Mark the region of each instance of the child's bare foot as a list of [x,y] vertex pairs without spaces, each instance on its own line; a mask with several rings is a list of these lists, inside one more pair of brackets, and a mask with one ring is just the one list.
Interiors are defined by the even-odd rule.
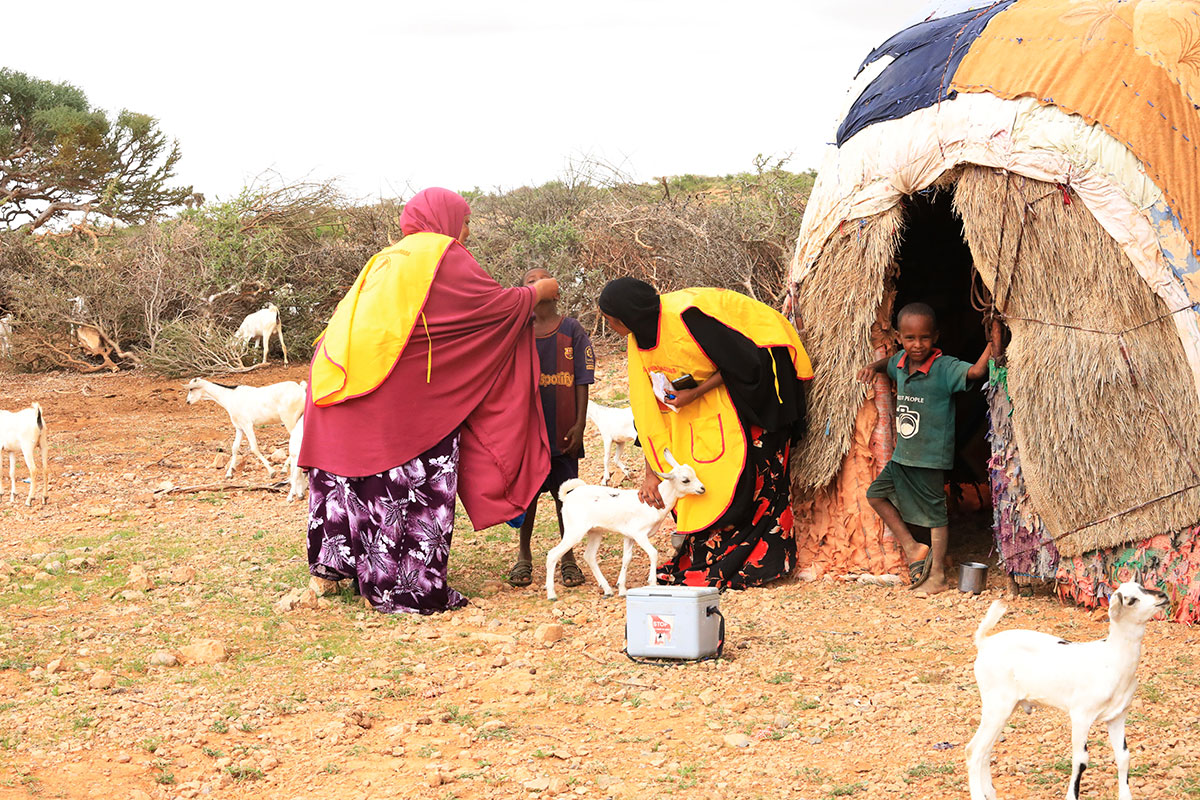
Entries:
[[947,580],[943,577],[937,578],[931,576],[919,585],[919,593],[927,595],[932,595],[947,591],[951,588]]

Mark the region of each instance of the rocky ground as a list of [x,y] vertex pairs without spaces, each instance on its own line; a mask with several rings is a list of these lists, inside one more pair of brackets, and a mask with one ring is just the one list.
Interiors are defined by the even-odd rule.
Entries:
[[[963,753],[979,714],[970,634],[996,592],[918,598],[906,590],[825,580],[722,595],[729,640],[724,660],[665,667],[636,665],[623,656],[624,603],[599,596],[592,581],[547,602],[536,565],[533,587],[517,590],[503,584],[516,545],[511,529],[457,530],[451,561],[451,582],[472,599],[469,608],[436,617],[386,617],[365,609],[349,592],[318,599],[305,593],[304,506],[257,487],[267,484],[261,465],[247,461],[228,486],[219,471],[233,434],[220,407],[184,405],[181,383],[135,374],[100,376],[0,376],[0,408],[42,403],[51,428],[53,482],[49,506],[0,505],[0,797],[600,798],[967,797]],[[1200,797],[1200,681],[1193,629],[1154,622],[1149,631],[1129,727],[1136,797]],[[1050,798],[1064,795],[1070,766],[1068,724],[1059,711],[1015,715],[996,753],[995,782],[1001,798]],[[1104,620],[1041,595],[1015,600],[1001,627],[1033,627],[1077,641],[1105,636]],[[1094,729],[1083,796],[1115,799],[1115,766],[1101,727]],[[602,366],[598,395],[620,401],[620,364],[610,357]],[[304,367],[274,367],[239,378],[255,385],[304,375]],[[535,544],[542,554],[556,536],[547,500]],[[584,477],[599,476],[599,442],[590,430]],[[287,445],[283,428],[262,431],[266,453]],[[616,541],[606,544],[601,563],[615,577],[620,559]],[[637,558],[633,586],[644,581],[645,560]]]

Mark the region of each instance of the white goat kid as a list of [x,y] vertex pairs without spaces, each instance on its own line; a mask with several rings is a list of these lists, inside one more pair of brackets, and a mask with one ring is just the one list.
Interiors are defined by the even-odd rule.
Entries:
[[546,562],[546,586],[548,599],[555,600],[554,577],[556,568],[565,553],[586,538],[587,542],[583,557],[606,598],[612,595],[612,589],[597,564],[597,554],[605,531],[623,534],[623,560],[618,582],[619,595],[625,595],[627,570],[632,558],[634,543],[638,545],[650,556],[649,585],[656,585],[657,551],[649,538],[659,527],[681,496],[703,494],[705,489],[691,466],[678,463],[668,450],[664,453],[672,469],[667,474],[657,473],[662,480],[658,487],[665,507],[657,509],[640,501],[637,490],[624,490],[588,485],[577,479],[565,481],[559,489],[559,498],[562,503],[563,537],[559,544],[549,551]]
[[284,364],[288,365],[288,356],[282,333],[282,329],[278,307],[273,303],[269,303],[267,307],[246,316],[234,335],[248,345],[253,339],[261,339],[263,351],[263,358],[261,363],[265,364],[267,360],[270,338],[273,334],[277,335],[283,352]]
[[631,407],[616,408],[603,406],[589,401],[586,414],[587,419],[592,421],[599,431],[604,447],[604,463],[602,485],[608,485],[610,476],[610,451],[615,444],[615,461],[617,466],[625,476],[630,472],[621,459],[625,445],[634,442],[637,436]]
[[286,467],[289,476],[290,490],[287,498],[288,502],[305,497],[307,485],[305,471],[300,468],[298,464],[299,453],[302,445],[304,420],[303,414],[293,427],[290,434]]
[[1136,674],[1146,623],[1170,603],[1166,594],[1129,582],[1121,584],[1109,600],[1109,636],[1099,641],[1072,643],[1045,633],[1026,630],[1011,630],[988,635],[1007,609],[1001,601],[993,602],[973,637],[978,651],[973,667],[982,700],[980,727],[966,749],[970,800],[995,800],[996,794],[991,779],[990,758],[994,744],[1016,705],[1029,712],[1033,704],[1052,706],[1069,712],[1072,731],[1072,772],[1066,800],[1078,799],[1081,777],[1088,763],[1087,740],[1091,725],[1098,721],[1106,724],[1118,771],[1120,800],[1131,800],[1128,778],[1130,756],[1125,735],[1125,717],[1137,685]]
[[195,377],[185,385],[188,405],[207,399],[214,401],[226,410],[235,429],[235,436],[231,449],[231,456],[226,472],[226,478],[230,478],[237,466],[240,446],[244,435],[252,453],[260,459],[270,477],[274,475],[273,468],[259,450],[254,429],[256,425],[282,423],[290,434],[304,411],[306,382],[285,381],[261,387],[223,385]]
[[[20,450],[30,474],[30,487],[25,504],[31,505],[37,483],[36,453],[40,449],[41,455],[41,503],[46,504],[48,477],[48,442],[45,422],[40,405],[34,402],[30,407],[16,412],[0,411],[0,466],[4,452],[8,450],[9,460],[10,503],[15,501],[16,491],[15,469],[16,451]],[[0,496],[3,492],[2,473],[0,473]]]

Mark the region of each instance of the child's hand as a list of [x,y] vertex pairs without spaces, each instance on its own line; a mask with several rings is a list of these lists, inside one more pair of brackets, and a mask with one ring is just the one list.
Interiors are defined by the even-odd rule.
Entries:
[[861,383],[870,384],[877,373],[872,366],[868,366],[861,368],[857,374],[857,380]]
[[563,438],[562,445],[562,450],[565,454],[572,455],[580,454],[582,449],[584,431],[582,427],[575,426],[571,428]]

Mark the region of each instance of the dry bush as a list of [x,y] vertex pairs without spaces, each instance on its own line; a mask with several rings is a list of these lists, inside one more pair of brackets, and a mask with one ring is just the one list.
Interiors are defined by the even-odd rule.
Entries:
[[[241,345],[230,338],[245,315],[273,301],[279,308],[290,353],[304,359],[335,307],[371,255],[399,238],[400,203],[389,201],[371,205],[352,205],[329,183],[286,185],[268,181],[248,188],[234,200],[186,210],[176,218],[136,228],[97,232],[81,227],[56,237],[0,236],[0,314],[10,310],[18,317],[11,360],[18,369],[93,368],[97,362],[81,352],[71,336],[72,322],[92,324],[150,368],[173,376],[243,369]],[[530,268],[543,267],[560,279],[562,309],[596,333],[601,321],[594,302],[606,281],[628,274],[646,279],[663,291],[691,286],[717,286],[741,291],[778,306],[784,272],[812,179],[759,160],[753,173],[719,179],[684,177],[649,185],[631,183],[614,170],[592,163],[573,168],[562,181],[500,193],[467,193],[473,207],[471,249],[482,265],[503,285],[515,285]],[[69,299],[86,298],[85,318],[71,320]]]

